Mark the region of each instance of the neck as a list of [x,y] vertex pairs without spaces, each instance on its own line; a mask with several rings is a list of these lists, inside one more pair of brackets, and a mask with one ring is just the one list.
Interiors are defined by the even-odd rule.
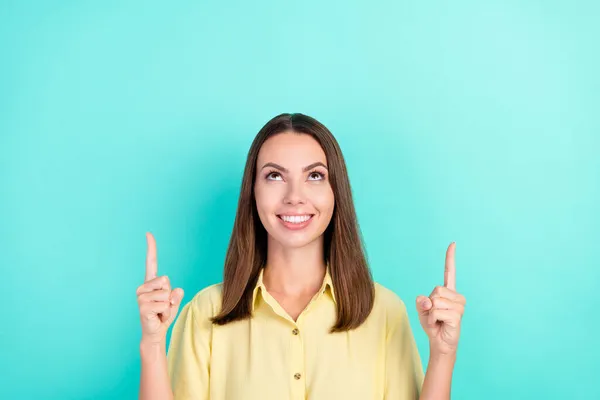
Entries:
[[322,285],[326,270],[326,264],[324,260],[322,239],[318,239],[303,247],[296,248],[284,247],[273,241],[269,241],[267,249],[267,260],[263,277],[263,281],[268,291],[292,297],[311,295],[317,292]]

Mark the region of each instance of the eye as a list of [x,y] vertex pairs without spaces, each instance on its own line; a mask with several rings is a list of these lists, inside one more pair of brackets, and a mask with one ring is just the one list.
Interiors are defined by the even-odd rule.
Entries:
[[[324,180],[325,178],[325,174],[321,173],[320,171],[314,170],[309,173],[309,180]],[[317,179],[310,179],[310,177],[317,175]]]
[[267,173],[266,178],[268,180],[279,180],[277,179],[269,179],[269,177],[273,175],[278,176],[280,176],[279,172],[275,171],[276,170],[272,170]]

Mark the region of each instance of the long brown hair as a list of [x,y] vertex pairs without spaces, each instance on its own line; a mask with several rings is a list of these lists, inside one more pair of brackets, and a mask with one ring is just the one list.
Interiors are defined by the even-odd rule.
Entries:
[[258,153],[263,143],[270,137],[286,131],[292,131],[299,134],[308,134],[318,141],[325,153],[328,165],[329,177],[335,200],[332,218],[324,233],[324,261],[328,262],[335,292],[337,307],[337,320],[330,332],[340,332],[356,328],[364,322],[372,310],[374,301],[374,283],[367,261],[366,252],[359,227],[352,197],[351,188],[345,163],[340,147],[331,132],[316,119],[300,113],[283,113],[269,120],[258,133],[251,145],[248,154],[242,181],[237,211],[224,265],[222,307],[220,313],[212,318],[212,322],[219,325],[251,317],[251,303],[254,289],[261,269],[267,261],[267,233],[259,218],[254,195],[254,188]]

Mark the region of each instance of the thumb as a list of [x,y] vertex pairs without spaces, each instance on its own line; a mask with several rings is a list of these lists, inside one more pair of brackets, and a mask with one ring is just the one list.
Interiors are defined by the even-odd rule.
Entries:
[[168,326],[174,321],[176,317],[182,300],[184,296],[184,292],[182,288],[177,288],[171,291],[171,298],[170,303],[171,301],[170,312],[170,317],[167,323],[167,327]]
[[184,290],[181,288],[177,288],[172,291],[171,296],[171,309],[177,310],[179,307],[182,300],[184,296]]
[[417,310],[419,315],[421,316],[425,314],[430,310],[432,306],[432,302],[431,301],[428,297],[420,295],[421,296],[417,296],[416,301]]

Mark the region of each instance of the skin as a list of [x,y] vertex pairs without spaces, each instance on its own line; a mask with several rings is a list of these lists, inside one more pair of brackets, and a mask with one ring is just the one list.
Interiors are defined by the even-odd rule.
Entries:
[[[309,135],[286,132],[274,136],[265,141],[258,154],[254,192],[259,217],[268,234],[267,261],[264,274],[264,282],[269,292],[291,316],[295,320],[322,284],[326,269],[323,253],[323,234],[332,218],[335,201],[333,192],[329,182],[326,155],[317,141]],[[277,216],[283,214],[313,214],[312,220],[306,228],[296,231],[287,229]],[[302,169],[315,163],[323,163],[305,171]],[[271,166],[263,167],[269,163],[274,163],[287,171]]]
[[420,322],[429,339],[430,345],[430,357],[420,399],[424,400],[443,399],[450,399],[451,389],[451,382],[456,356],[462,317],[466,303],[465,297],[456,291],[456,274],[455,255],[456,243],[452,242],[446,251],[446,255],[443,286],[436,286],[428,297],[418,296],[416,300],[416,306]]
[[142,332],[140,346],[141,368],[139,395],[139,400],[169,400],[173,399],[167,368],[166,345],[166,331],[175,318],[184,295],[183,289],[177,288],[172,290],[168,276],[158,276],[157,253],[155,237],[150,233],[146,233],[147,248],[144,283],[137,288],[136,293],[139,307]]
[[456,277],[455,254],[456,245],[454,242],[447,248],[444,277],[444,286],[436,286],[428,297],[422,296],[417,296],[417,310],[420,322],[423,328],[430,340],[431,349],[438,354],[448,355],[456,352],[460,333],[460,324],[466,303],[465,297],[456,291]]

